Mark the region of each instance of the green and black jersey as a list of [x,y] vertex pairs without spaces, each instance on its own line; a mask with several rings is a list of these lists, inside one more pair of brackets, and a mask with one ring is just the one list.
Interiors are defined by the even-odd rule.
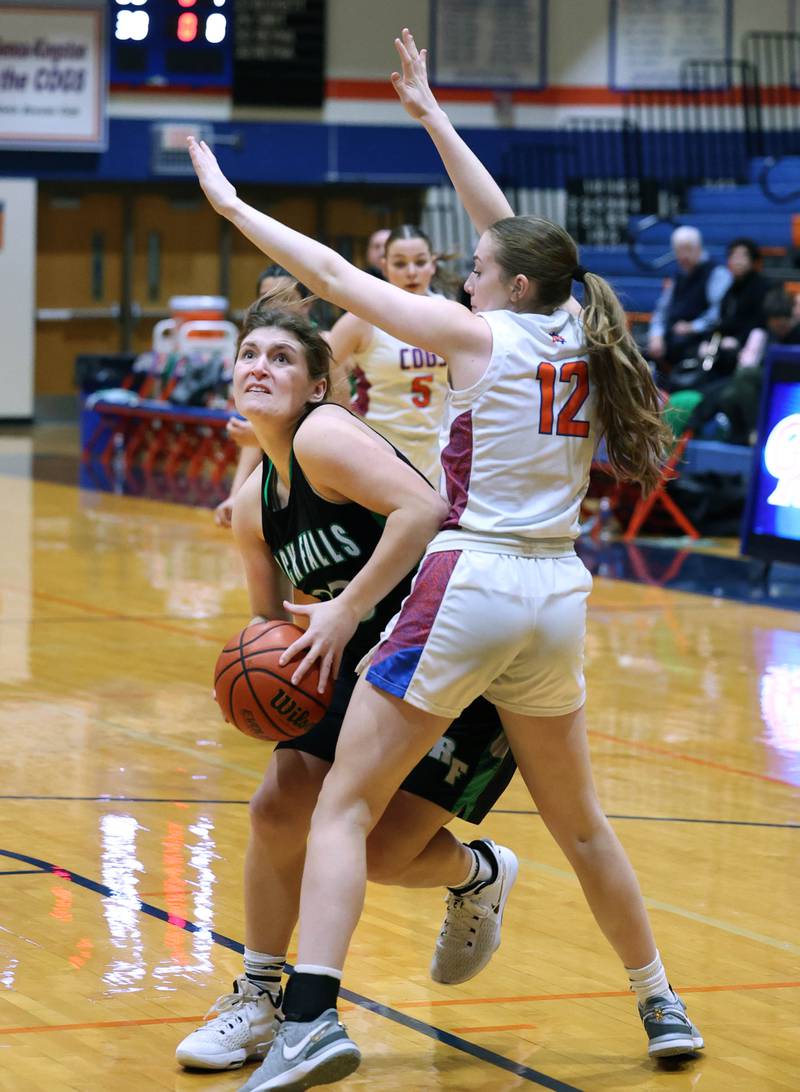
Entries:
[[[385,518],[356,503],[335,503],[325,500],[312,489],[292,449],[290,468],[290,490],[287,504],[281,508],[277,494],[276,472],[270,459],[265,454],[262,462],[261,515],[263,535],[277,563],[293,587],[320,600],[332,599],[341,592],[370,559],[383,532]],[[409,573],[365,618],[346,648],[345,659],[352,666],[378,642],[382,630],[397,611],[409,590],[413,574]],[[409,461],[395,449],[398,458]]]

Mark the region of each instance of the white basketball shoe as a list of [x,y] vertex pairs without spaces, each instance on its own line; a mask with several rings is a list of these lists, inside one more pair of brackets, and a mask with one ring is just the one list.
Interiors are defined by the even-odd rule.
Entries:
[[463,983],[478,974],[488,963],[499,946],[504,907],[517,876],[518,861],[513,851],[486,838],[470,843],[470,848],[475,849],[496,862],[496,876],[469,893],[449,892],[446,899],[447,911],[437,942],[430,969],[431,978],[435,981],[447,984]]
[[219,997],[207,1015],[209,1019],[183,1039],[176,1051],[176,1059],[181,1066],[210,1070],[232,1069],[240,1067],[248,1060],[261,1060],[266,1056],[281,1022],[281,993],[262,992],[242,974],[233,983],[233,993]]

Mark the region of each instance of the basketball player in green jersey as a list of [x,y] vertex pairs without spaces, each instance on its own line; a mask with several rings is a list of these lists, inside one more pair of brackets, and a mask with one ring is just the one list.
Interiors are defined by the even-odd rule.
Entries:
[[[324,778],[330,766],[360,660],[372,647],[410,589],[410,572],[441,523],[447,507],[419,472],[386,440],[348,410],[326,401],[331,354],[326,341],[297,310],[271,308],[267,299],[252,307],[244,323],[233,379],[235,406],[250,422],[266,455],[235,496],[233,530],[243,558],[252,610],[257,619],[285,617],[313,602],[328,615],[325,640],[318,639],[316,617],[308,628],[306,658],[321,658],[323,677],[339,673],[332,705],[324,720],[304,736],[278,744],[251,806],[251,834],[245,862],[245,934],[244,973],[214,1006],[218,1015],[181,1041],[176,1054],[181,1065],[209,1069],[231,1068],[266,1055],[279,1021],[281,972],[297,916],[308,826]],[[484,838],[464,846],[444,827],[455,815],[478,824],[506,786],[515,768],[494,707],[481,698],[471,704],[412,771],[369,839],[368,858],[371,879],[413,887],[448,886],[448,910],[430,968],[435,981],[464,982],[485,966],[499,943],[503,907],[516,876],[517,862],[511,851]],[[470,930],[453,928],[453,920],[469,908]],[[294,604],[284,601],[286,584],[293,586]]]

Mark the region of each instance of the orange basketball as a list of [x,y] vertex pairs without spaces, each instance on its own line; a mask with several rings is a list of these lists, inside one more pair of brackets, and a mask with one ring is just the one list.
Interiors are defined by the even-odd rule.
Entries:
[[279,664],[280,655],[304,632],[298,627],[283,620],[248,625],[228,641],[217,659],[214,677],[214,693],[225,719],[245,734],[257,739],[277,741],[289,739],[302,735],[321,720],[330,705],[334,682],[330,679],[324,693],[318,693],[319,675],[317,664],[310,670],[296,687],[291,684],[291,677],[297,666],[297,659],[283,666]]

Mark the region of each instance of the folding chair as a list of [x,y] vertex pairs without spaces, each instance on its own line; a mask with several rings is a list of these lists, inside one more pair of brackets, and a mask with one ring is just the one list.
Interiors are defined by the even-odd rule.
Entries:
[[[646,498],[639,494],[622,536],[623,541],[629,542],[634,539],[654,507],[658,504],[664,508],[673,521],[685,534],[694,539],[701,538],[700,534],[666,490],[667,483],[679,477],[678,465],[682,459],[686,446],[693,434],[688,428],[678,436],[669,458],[662,471],[661,479],[658,484]],[[630,487],[625,483],[616,482],[608,496],[609,503],[614,514],[618,515],[618,507],[624,491]],[[592,464],[592,470],[613,477],[613,471],[607,460],[603,458],[604,446],[602,443]],[[599,537],[601,521],[597,520],[591,531],[593,537]]]

